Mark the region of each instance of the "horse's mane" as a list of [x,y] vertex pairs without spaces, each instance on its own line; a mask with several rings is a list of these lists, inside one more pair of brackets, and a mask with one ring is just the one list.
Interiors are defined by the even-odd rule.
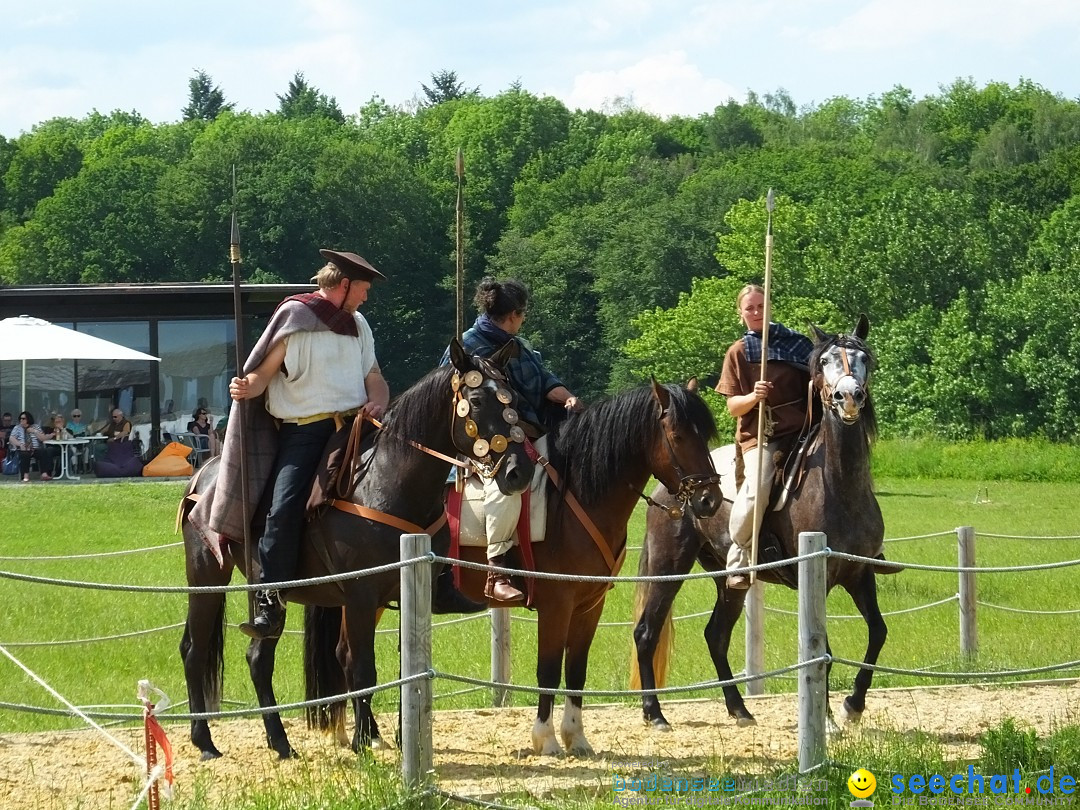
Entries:
[[[595,504],[607,494],[612,484],[624,475],[629,465],[640,462],[643,452],[660,438],[661,424],[651,386],[646,385],[591,404],[586,410],[567,419],[556,430],[553,445],[553,460],[580,502],[586,505]],[[692,427],[708,441],[717,439],[717,428],[711,412],[698,394],[676,385],[665,385],[670,397],[670,413],[675,426]]]
[[[863,340],[853,335],[840,333],[828,335],[824,340],[816,343],[812,352],[809,366],[814,376],[815,387],[820,389],[822,381],[822,375],[820,369],[820,358],[828,350],[834,347],[839,347],[861,351],[866,355],[868,371],[872,371],[876,366],[876,359],[871,349]],[[860,422],[869,440],[873,441],[877,435],[876,414],[869,384],[866,385],[866,401],[861,410]]]
[[393,399],[388,409],[384,424],[384,431],[389,434],[415,439],[425,435],[431,424],[431,414],[443,410],[447,416],[446,426],[449,431],[450,417],[450,379],[455,369],[449,365],[435,368],[406,390]]

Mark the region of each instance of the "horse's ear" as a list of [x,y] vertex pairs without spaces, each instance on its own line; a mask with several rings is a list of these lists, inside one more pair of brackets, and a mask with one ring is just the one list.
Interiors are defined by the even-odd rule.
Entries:
[[651,377],[652,390],[659,407],[660,413],[660,418],[663,418],[666,414],[670,405],[670,392],[662,385],[657,382],[655,377]]
[[867,317],[864,313],[860,313],[854,331],[854,335],[861,340],[865,340],[869,331],[869,322]]
[[501,369],[505,369],[508,363],[519,356],[520,352],[520,346],[518,341],[511,339],[490,357],[491,362]]
[[824,342],[828,339],[829,335],[813,323],[809,323],[810,328],[814,336],[815,343],[820,343]]
[[687,390],[695,393],[698,389],[698,381],[696,376],[692,376],[688,381],[686,385]]
[[458,337],[454,337],[450,342],[449,351],[451,363],[455,368],[464,373],[471,370],[472,366],[463,346]]

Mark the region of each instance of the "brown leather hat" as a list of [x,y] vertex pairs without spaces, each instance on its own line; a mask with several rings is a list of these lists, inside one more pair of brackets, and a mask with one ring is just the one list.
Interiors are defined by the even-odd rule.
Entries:
[[339,268],[346,277],[355,280],[362,280],[371,282],[387,280],[385,276],[362,257],[352,252],[343,252],[330,249],[320,249],[320,254]]

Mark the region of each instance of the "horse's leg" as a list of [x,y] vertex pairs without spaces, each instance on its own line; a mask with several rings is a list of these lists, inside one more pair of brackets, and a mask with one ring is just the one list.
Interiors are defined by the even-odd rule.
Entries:
[[[188,694],[189,709],[193,714],[220,710],[224,663],[225,593],[189,593],[187,617],[180,648]],[[211,554],[189,524],[184,527],[186,575],[189,586],[217,586],[229,584],[234,568],[232,558],[227,554],[221,566]],[[204,719],[192,719],[190,726],[190,740],[201,752],[201,760],[207,760],[220,757],[221,753],[213,743],[208,721]]]
[[[536,672],[537,683],[540,688],[554,689],[559,687],[564,651],[567,641],[570,617],[569,608],[565,608],[555,600],[557,605],[552,605],[546,600],[541,603],[549,606],[538,615],[537,665]],[[558,755],[563,752],[555,734],[553,716],[554,695],[541,693],[539,697],[537,715],[532,732],[533,753],[544,755]]]
[[[219,710],[222,686],[225,604],[225,593],[188,594],[188,612],[180,650],[187,687],[189,709],[193,714]],[[192,719],[190,725],[190,740],[200,750],[203,761],[223,756],[212,741],[208,719]]]
[[[861,575],[854,585],[846,588],[857,608],[866,622],[868,630],[868,643],[863,663],[874,665],[887,638],[887,626],[878,604],[875,573],[871,567],[865,566]],[[865,708],[865,698],[873,677],[873,671],[869,669],[860,669],[854,678],[854,690],[844,701],[843,707],[844,711],[843,718],[846,722],[855,723],[859,721]]]
[[[705,628],[704,637],[719,680],[728,681],[734,677],[728,659],[728,655],[733,629],[742,611],[747,591],[726,587],[726,578],[716,578],[714,582],[717,592],[717,597],[712,614]],[[743,698],[736,685],[728,684],[722,689],[729,715],[736,720],[737,727],[756,725],[756,721],[745,705]]]
[[[588,655],[603,608],[606,594],[601,596],[597,604],[588,613],[573,615],[566,649],[565,680],[567,688],[573,690],[584,690],[586,682]],[[595,752],[584,735],[582,714],[583,698],[579,696],[566,696],[560,728],[560,734],[566,751],[577,756],[593,756]]]
[[[260,707],[265,708],[277,705],[272,680],[275,663],[275,657],[278,638],[252,639],[248,647],[246,657]],[[287,759],[296,755],[290,744],[278,711],[262,715],[268,747],[277,752],[281,759]]]
[[[637,618],[633,633],[636,652],[635,662],[641,690],[652,690],[664,679],[671,652],[672,635],[671,612],[674,600],[682,585],[680,581],[665,582],[642,582],[637,587],[635,610]],[[650,510],[647,521],[647,531],[640,558],[638,574],[642,576],[685,575],[691,570],[702,541],[696,530],[685,520],[675,522],[665,514],[661,517],[658,510]],[[642,697],[643,718],[658,730],[671,731],[671,726],[663,715],[657,694],[647,694]],[[654,494],[662,498],[665,491],[658,488]]]
[[[377,677],[374,646],[377,615],[375,610],[366,608],[358,610],[351,606],[346,609],[345,618],[348,648],[344,658],[350,690],[370,688],[376,685]],[[352,749],[358,753],[365,747],[382,748],[383,744],[377,723],[371,708],[371,695],[366,695],[352,699],[356,724],[352,741]]]

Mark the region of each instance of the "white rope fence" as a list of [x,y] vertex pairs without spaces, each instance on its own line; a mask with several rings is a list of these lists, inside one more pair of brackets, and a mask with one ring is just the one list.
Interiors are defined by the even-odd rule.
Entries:
[[[516,685],[494,673],[491,681],[433,669],[430,662],[431,607],[431,563],[456,563],[466,567],[555,580],[598,582],[664,582],[714,578],[730,575],[725,571],[659,576],[592,577],[521,571],[453,560],[430,553],[427,535],[404,535],[402,560],[370,569],[282,583],[287,588],[342,581],[399,569],[402,577],[401,627],[380,632],[400,634],[402,653],[402,676],[395,681],[316,700],[216,712],[166,714],[172,720],[221,719],[300,710],[346,701],[395,688],[402,692],[403,750],[407,781],[421,783],[430,775],[430,724],[431,682],[437,678],[466,686],[442,697],[489,689],[531,694],[597,698],[690,693],[786,676],[805,670],[813,675],[798,678],[801,691],[805,683],[812,692],[800,696],[800,772],[808,772],[824,762],[812,709],[817,700],[811,687],[831,663],[873,671],[919,678],[976,679],[1015,677],[1080,669],[1080,659],[1025,669],[963,671],[899,668],[836,657],[811,652],[816,635],[805,636],[802,626],[809,611],[803,600],[820,600],[821,635],[824,639],[824,573],[830,559],[854,561],[873,566],[956,573],[960,576],[960,591],[934,602],[884,613],[890,617],[960,603],[962,653],[972,657],[978,652],[974,620],[976,606],[1028,615],[1076,615],[1080,609],[1039,611],[977,601],[974,586],[976,574],[1045,571],[1080,566],[1080,560],[1010,566],[975,566],[974,529],[964,526],[952,532],[958,537],[959,564],[954,566],[885,561],[823,548],[808,551],[790,559],[753,566],[759,571],[795,564],[800,565],[800,611],[768,609],[775,613],[800,616],[800,661],[768,672],[752,672],[727,680],[647,690],[575,690]],[[17,659],[7,648],[64,645],[116,640],[181,628],[182,623],[94,638],[36,642],[8,642],[0,644],[0,651],[65,706],[65,711],[1,703],[5,707],[75,716],[117,743],[95,720],[138,720],[142,715],[87,711],[73,705]],[[0,570],[0,578],[45,585],[136,593],[213,593],[244,592],[256,589],[258,585],[199,586],[144,586],[68,580]],[[154,551],[179,544],[144,549],[63,557],[7,557],[3,560],[44,561]],[[1074,540],[1077,536],[1035,537],[983,534],[993,539]],[[802,567],[821,571],[821,594],[809,585],[815,577],[804,578]],[[484,618],[484,614],[442,621],[436,625],[453,625]],[[950,532],[891,539],[895,542],[947,536]],[[421,537],[424,541],[405,554],[405,539]],[[632,622],[607,622],[608,627],[630,627]],[[687,619],[711,615],[705,611],[676,618]],[[407,713],[419,725],[408,731]],[[414,648],[417,641],[428,648],[426,654]],[[833,619],[854,619],[860,616],[837,615]],[[124,754],[135,755],[119,744]],[[426,732],[421,726],[427,716]]]

